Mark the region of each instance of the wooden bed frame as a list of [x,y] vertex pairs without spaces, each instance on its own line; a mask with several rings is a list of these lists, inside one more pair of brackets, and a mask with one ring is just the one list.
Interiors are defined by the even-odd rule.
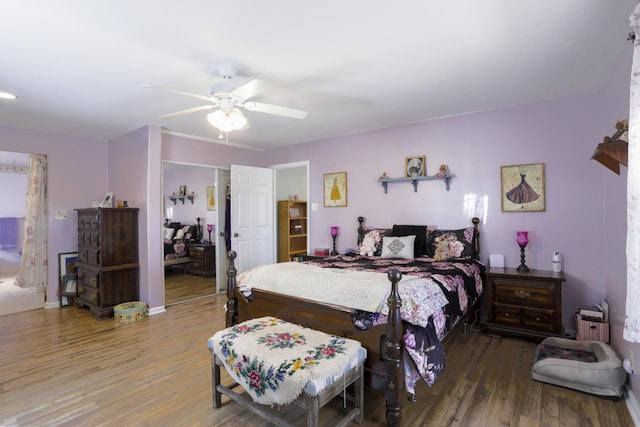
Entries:
[[[365,331],[357,330],[352,324],[351,309],[257,289],[253,289],[251,302],[237,289],[235,259],[238,255],[232,250],[227,253],[230,263],[227,275],[226,327],[257,317],[270,316],[332,334],[358,340],[367,350],[367,359],[365,363],[365,386],[385,396],[387,425],[392,426],[399,426],[401,421],[402,397],[404,390],[404,376],[402,360],[403,349],[402,344],[403,329],[400,313],[401,300],[398,293],[398,283],[401,278],[401,273],[395,269],[388,270],[388,278],[391,284],[391,292],[388,299],[389,311],[387,324],[378,325]],[[479,243],[478,218],[473,218],[475,238],[474,258],[478,259]],[[363,218],[359,217],[359,242],[363,235]]]

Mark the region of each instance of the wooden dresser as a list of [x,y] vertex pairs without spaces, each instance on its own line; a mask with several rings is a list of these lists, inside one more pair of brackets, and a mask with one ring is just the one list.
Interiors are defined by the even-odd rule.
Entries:
[[202,245],[190,244],[188,247],[189,262],[186,266],[188,273],[199,275],[207,277],[211,276],[215,276],[216,271],[215,268],[215,245]]
[[539,339],[551,336],[562,336],[562,297],[561,286],[565,279],[563,273],[541,270],[532,270],[528,272],[519,272],[515,269],[505,268],[492,268],[487,273],[487,290],[488,312],[487,322],[485,326],[487,333],[517,335]]
[[78,292],[77,303],[79,307],[88,307],[98,320],[113,316],[113,307],[123,302],[137,301],[139,293],[138,233],[138,208],[88,208],[86,209],[76,209],[78,220]]

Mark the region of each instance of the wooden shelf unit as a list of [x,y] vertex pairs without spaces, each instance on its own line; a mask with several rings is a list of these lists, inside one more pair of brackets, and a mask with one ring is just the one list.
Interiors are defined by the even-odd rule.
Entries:
[[294,257],[307,253],[307,201],[286,201],[278,201],[278,262],[288,262]]

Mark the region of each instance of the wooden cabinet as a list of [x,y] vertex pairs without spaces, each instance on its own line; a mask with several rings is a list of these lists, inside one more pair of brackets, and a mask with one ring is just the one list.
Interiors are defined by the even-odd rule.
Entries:
[[542,270],[532,270],[528,272],[519,272],[515,269],[505,268],[493,269],[487,271],[487,283],[488,317],[486,327],[487,333],[519,335],[538,339],[553,336],[562,336],[562,299],[561,286],[565,279],[563,273],[558,273]]
[[293,257],[307,253],[307,203],[304,201],[278,201],[278,262],[286,262],[292,260]]
[[86,209],[76,209],[78,217],[78,269],[77,288],[78,292],[77,305],[81,307],[88,307],[97,319],[107,318],[113,315],[113,307],[120,303],[137,300],[139,292],[138,235],[138,208],[88,208]]
[[207,277],[211,276],[215,276],[216,271],[215,268],[215,245],[188,245],[189,262],[186,267],[188,273],[199,275]]

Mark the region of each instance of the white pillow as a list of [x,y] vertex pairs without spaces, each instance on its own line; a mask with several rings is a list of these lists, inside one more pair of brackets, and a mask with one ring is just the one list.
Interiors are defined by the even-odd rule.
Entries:
[[184,238],[184,234],[185,234],[183,230],[182,229],[178,229],[174,238],[174,240],[180,240]]
[[164,228],[163,231],[163,239],[166,240],[171,240],[174,230],[173,228]]
[[382,251],[381,258],[393,258],[414,259],[414,244],[416,236],[414,235],[410,235],[408,236],[397,237],[387,236],[383,236]]

